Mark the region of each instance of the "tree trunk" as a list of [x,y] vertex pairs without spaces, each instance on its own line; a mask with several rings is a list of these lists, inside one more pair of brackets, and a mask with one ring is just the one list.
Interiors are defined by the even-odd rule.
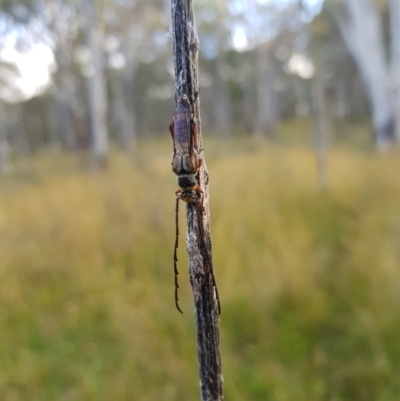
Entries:
[[58,128],[62,141],[68,149],[73,150],[76,148],[77,142],[77,134],[75,130],[74,123],[75,113],[82,113],[76,105],[76,87],[74,74],[72,69],[72,65],[70,57],[70,50],[66,38],[63,37],[63,33],[58,32],[59,39],[55,55],[59,69],[56,81],[58,88],[55,98],[56,110],[58,118]]
[[56,108],[52,98],[45,100],[43,107],[43,125],[46,127],[48,144],[51,150],[55,150],[59,148],[60,144],[58,132],[58,121],[57,117]]
[[328,188],[327,171],[327,157],[328,135],[328,119],[326,103],[325,89],[324,84],[319,72],[317,71],[312,83],[312,106],[314,121],[316,143],[317,163],[318,185],[320,190],[324,191]]
[[372,114],[372,119],[375,135],[375,141],[378,149],[386,149],[392,139],[393,131],[393,117],[390,105],[390,100],[388,90],[386,86],[387,70],[384,52],[384,43],[382,29],[377,8],[373,0],[346,0],[345,4],[347,9],[348,18],[347,23],[340,15],[334,14],[345,42],[358,67],[365,86],[366,93],[370,106]]
[[256,102],[254,98],[255,91],[254,89],[255,87],[253,78],[254,74],[254,65],[251,52],[241,56],[241,66],[242,72],[244,76],[243,80],[241,84],[242,90],[242,109],[243,113],[242,118],[244,131],[246,135],[254,133],[255,128],[255,121],[254,111],[256,108]]
[[333,88],[335,103],[335,112],[339,119],[344,119],[349,116],[352,110],[352,106],[350,100],[349,93],[350,95],[347,78],[343,76],[337,76],[335,80],[335,84]]
[[390,0],[389,6],[390,10],[391,43],[391,72],[390,87],[393,107],[394,123],[395,121],[394,132],[395,138],[397,143],[400,143],[400,0]]
[[49,4],[49,10],[52,17],[52,26],[57,38],[57,45],[55,51],[55,57],[58,68],[57,74],[55,74],[55,83],[57,87],[57,91],[55,95],[55,111],[57,118],[57,122],[55,126],[58,135],[54,135],[55,141],[60,140],[69,150],[74,150],[79,143],[75,123],[76,119],[83,118],[82,107],[79,107],[76,92],[76,83],[71,58],[72,51],[70,47],[69,36],[69,28],[66,28],[65,21],[61,21],[59,16],[62,11],[62,4],[60,0],[52,0]]
[[112,100],[110,106],[110,110],[115,129],[117,142],[122,150],[128,152],[132,149],[132,139],[133,131],[131,114],[126,101],[124,91],[124,82],[123,77],[120,71],[111,71],[110,76],[110,93]]
[[269,136],[273,134],[276,124],[276,109],[275,96],[273,87],[274,77],[274,69],[272,61],[269,54],[269,49],[264,46],[259,46],[256,52],[256,66],[257,88],[257,104],[256,127],[256,134]]
[[[214,62],[213,83],[213,92],[214,100],[213,104],[214,118],[214,127],[218,136],[226,136],[231,134],[232,128],[232,108],[229,90],[229,84],[227,81],[223,71],[226,66],[227,61],[225,57],[224,46],[226,39],[226,32],[222,23],[216,25],[216,32],[218,44],[218,54]],[[222,20],[223,16],[219,7],[216,8],[218,17]]]
[[55,103],[56,107],[55,108],[57,115],[58,124],[58,128],[62,141],[68,149],[75,149],[76,143],[76,137],[73,124],[71,110],[68,102],[68,98],[62,88],[60,88],[56,95]]
[[86,44],[91,53],[92,58],[91,62],[92,72],[87,78],[87,109],[88,129],[92,143],[92,148],[95,166],[104,168],[106,165],[106,155],[108,148],[108,136],[106,120],[106,93],[105,82],[103,76],[103,53],[102,49],[103,39],[103,32],[101,24],[97,17],[96,8],[96,0],[83,0],[83,9],[85,17]]
[[125,105],[124,126],[123,134],[129,150],[134,147],[136,140],[136,112],[134,104],[134,93],[133,84],[138,62],[137,57],[137,38],[134,37],[132,29],[128,38],[124,43],[124,53],[126,60],[126,65],[122,72],[123,92]]
[[23,106],[20,102],[20,104],[14,106],[16,110],[17,118],[16,122],[10,127],[11,134],[10,137],[10,141],[12,149],[15,150],[15,154],[19,156],[25,157],[29,155],[32,150],[29,143],[28,136],[28,130],[26,122],[24,116],[25,115]]
[[213,108],[214,112],[214,124],[216,132],[218,136],[226,136],[231,134],[232,126],[232,116],[228,82],[223,77],[222,71],[225,65],[223,51],[220,45],[220,52],[215,61],[215,65],[213,85],[214,91],[214,104]]
[[1,100],[0,103],[0,173],[2,174],[8,171],[10,166],[9,163],[9,154],[10,150],[6,135],[7,127],[5,118],[5,114]]

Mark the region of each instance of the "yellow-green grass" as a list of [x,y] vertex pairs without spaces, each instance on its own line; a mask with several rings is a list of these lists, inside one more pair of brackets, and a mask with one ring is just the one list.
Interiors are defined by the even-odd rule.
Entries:
[[[315,157],[312,149],[271,146],[261,141],[206,142],[211,182],[211,223],[216,275],[222,305],[221,340],[226,400],[327,401],[400,401],[400,159],[395,155],[373,155],[334,149],[329,156],[329,192],[318,191]],[[108,172],[97,174],[79,169],[75,156],[57,155],[34,158],[0,181],[0,401],[122,401],[199,400],[193,305],[187,271],[183,209],[181,215],[180,273],[182,315],[175,310],[173,292],[174,192],[177,187],[170,166],[170,144],[154,142],[141,145],[130,161],[123,155],[113,154]]]

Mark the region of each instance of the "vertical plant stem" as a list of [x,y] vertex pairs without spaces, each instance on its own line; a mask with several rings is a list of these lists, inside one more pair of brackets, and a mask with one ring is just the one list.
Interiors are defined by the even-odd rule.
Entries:
[[189,273],[194,296],[200,380],[201,394],[201,401],[223,401],[222,377],[220,349],[218,306],[216,288],[213,273],[212,248],[210,232],[209,193],[209,176],[204,157],[204,150],[202,141],[198,81],[198,48],[199,44],[195,28],[192,0],[171,0],[173,49],[175,72],[175,85],[176,99],[186,94],[193,103],[194,120],[197,126],[198,136],[198,148],[201,152],[202,164],[197,178],[200,186],[204,192],[204,214],[198,203],[191,203],[186,205],[187,213],[187,249],[189,256]]

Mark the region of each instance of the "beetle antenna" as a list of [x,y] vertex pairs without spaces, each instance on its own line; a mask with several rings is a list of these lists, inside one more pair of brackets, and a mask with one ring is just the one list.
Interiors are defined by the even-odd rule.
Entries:
[[202,190],[198,191],[202,200],[197,199],[197,203],[196,201],[197,206],[198,226],[201,234],[200,235],[203,239],[203,243],[206,262],[208,264],[210,271],[212,282],[215,292],[215,298],[217,303],[217,307],[218,315],[222,314],[221,313],[221,308],[219,294],[214,273],[214,271],[210,256],[209,255],[209,249],[204,239],[204,230],[202,218],[204,206],[203,204],[204,200],[204,194]]
[[178,289],[179,289],[178,279],[179,271],[178,273],[177,262],[178,262],[177,253],[179,241],[179,202],[180,198],[178,196],[176,199],[176,218],[175,222],[176,226],[176,237],[174,251],[174,262],[175,284],[175,304],[177,308],[180,313],[183,313],[179,305]]

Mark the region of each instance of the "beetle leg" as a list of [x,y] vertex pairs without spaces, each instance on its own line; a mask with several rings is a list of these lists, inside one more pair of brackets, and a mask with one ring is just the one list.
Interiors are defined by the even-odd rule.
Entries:
[[203,213],[204,214],[205,214],[204,199],[204,192],[199,185],[197,185],[196,190],[197,193],[200,194],[200,203],[201,209]]

